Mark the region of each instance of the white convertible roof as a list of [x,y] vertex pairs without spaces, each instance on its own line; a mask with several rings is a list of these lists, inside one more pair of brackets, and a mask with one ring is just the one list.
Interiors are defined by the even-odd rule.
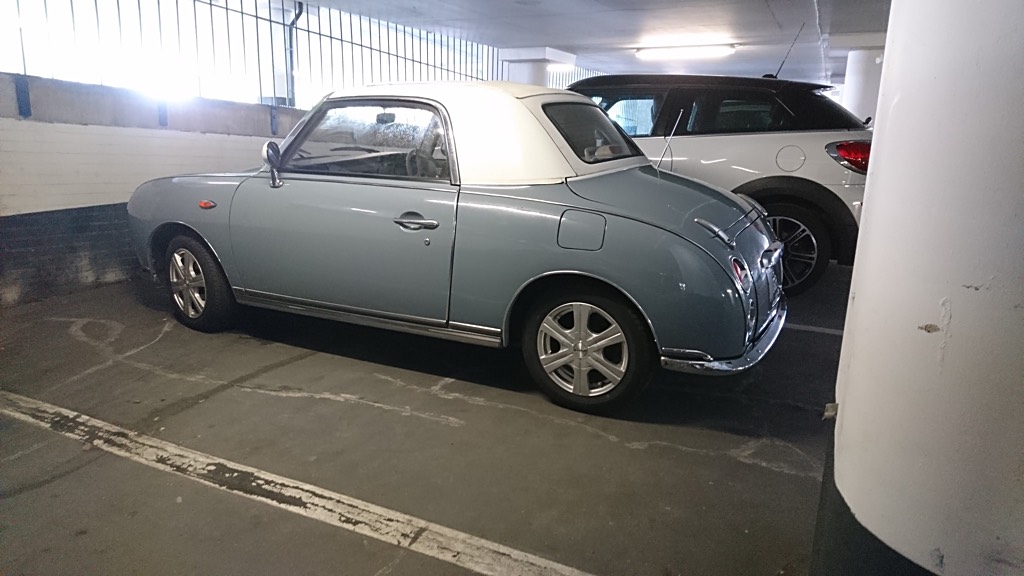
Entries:
[[425,99],[436,103],[445,109],[451,121],[461,183],[469,185],[519,185],[555,183],[581,174],[581,168],[575,156],[567,159],[555,138],[561,138],[543,115],[537,102],[570,101],[590,103],[588,98],[570,91],[505,82],[444,82],[377,85],[341,91],[331,95],[331,99],[354,97],[397,97]]
[[498,81],[478,81],[456,82],[422,82],[383,84],[375,84],[332,93],[331,97],[358,96],[381,96],[385,95],[402,96],[417,96],[442,101],[450,97],[458,98],[460,94],[468,93],[473,94],[491,93],[497,95],[503,94],[515,98],[522,98],[544,94],[562,94],[570,96],[579,96],[579,94],[565,90],[532,85]]

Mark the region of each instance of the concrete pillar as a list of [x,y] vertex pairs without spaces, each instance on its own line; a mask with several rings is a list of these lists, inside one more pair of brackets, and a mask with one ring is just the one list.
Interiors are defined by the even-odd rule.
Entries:
[[882,74],[883,50],[879,49],[852,50],[848,54],[844,85],[843,105],[855,115],[863,120],[869,117],[875,118]]
[[[999,576],[1024,573],[1024,161],[1024,116],[1015,112],[1024,97],[1024,64],[1024,3],[1019,0],[892,0],[874,142],[837,386],[839,408],[835,444],[835,485],[854,522],[893,552],[934,574]],[[817,574],[854,574],[840,565],[828,566],[829,554],[816,549]],[[819,534],[835,529],[819,519]],[[889,568],[871,573],[903,573]]]
[[503,49],[499,51],[499,58],[508,64],[508,81],[543,86],[547,86],[547,68],[549,64],[575,64],[575,55],[545,47],[531,48]]
[[529,61],[517,62],[513,61],[508,63],[508,81],[513,82],[545,86],[547,82],[547,61]]

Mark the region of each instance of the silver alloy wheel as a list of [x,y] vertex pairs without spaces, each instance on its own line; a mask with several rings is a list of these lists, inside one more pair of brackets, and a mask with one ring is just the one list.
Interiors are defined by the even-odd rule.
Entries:
[[190,318],[198,318],[204,311],[206,304],[206,285],[203,271],[194,255],[188,250],[184,248],[179,248],[172,254],[169,267],[169,276],[173,298],[178,308]]
[[782,273],[783,290],[804,281],[813,272],[819,256],[817,240],[811,231],[800,221],[784,216],[774,216],[769,214],[767,220],[777,238],[784,243],[784,247],[782,259]]
[[579,396],[592,397],[608,393],[620,383],[628,367],[629,349],[623,330],[608,313],[594,305],[580,302],[571,302],[556,307],[545,316],[538,330],[537,348],[540,364],[551,380],[562,389]]

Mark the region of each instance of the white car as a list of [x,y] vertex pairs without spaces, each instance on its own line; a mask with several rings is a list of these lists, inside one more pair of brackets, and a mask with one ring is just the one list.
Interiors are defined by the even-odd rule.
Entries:
[[858,231],[872,133],[866,129],[866,124],[822,93],[829,86],[767,78],[666,75],[605,75],[578,81],[568,88],[590,97],[632,137],[652,162],[661,169],[754,198],[767,209],[772,227],[785,245],[783,256],[783,287],[790,296],[806,290],[819,278],[830,260],[852,265]]

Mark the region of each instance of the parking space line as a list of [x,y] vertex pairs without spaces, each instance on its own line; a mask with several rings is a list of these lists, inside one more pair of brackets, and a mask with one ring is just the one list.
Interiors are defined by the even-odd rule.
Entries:
[[540,557],[341,494],[193,450],[148,436],[53,405],[23,396],[0,391],[0,412],[17,420],[42,427],[152,468],[177,474],[207,485],[268,504],[482,574],[497,575],[512,574],[523,575],[588,576],[585,572]]
[[784,328],[788,329],[825,334],[837,336],[843,336],[843,330],[820,327],[815,326],[790,323],[785,323]]

